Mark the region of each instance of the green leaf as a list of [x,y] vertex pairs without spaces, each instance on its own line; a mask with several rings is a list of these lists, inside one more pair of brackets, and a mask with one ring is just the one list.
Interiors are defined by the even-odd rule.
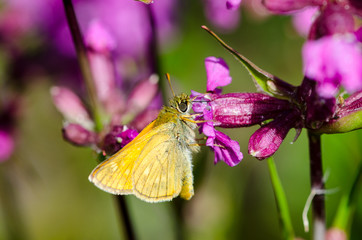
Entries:
[[320,134],[324,133],[327,134],[344,133],[360,129],[362,129],[362,111],[360,110],[359,110],[341,118],[339,118],[335,120],[330,121],[324,124],[321,128],[312,131],[315,133],[319,133]]
[[201,27],[211,35],[227,50],[239,61],[241,62],[243,66],[247,69],[252,77],[257,88],[259,90],[276,97],[289,99],[295,93],[296,87],[291,85],[288,83],[265,71],[260,68],[253,63],[245,57],[228,45],[225,42],[206,26]]
[[352,218],[355,211],[356,205],[358,199],[357,196],[358,191],[361,191],[362,177],[362,162],[361,162],[355,175],[354,181],[349,191],[343,196],[342,197],[339,205],[337,211],[334,221],[333,226],[336,228],[343,230],[348,234],[349,232]]
[[277,172],[273,157],[269,157],[267,160],[270,176],[274,192],[277,207],[283,235],[283,239],[293,240],[295,239],[294,232],[292,224],[290,215],[287,201],[284,190]]

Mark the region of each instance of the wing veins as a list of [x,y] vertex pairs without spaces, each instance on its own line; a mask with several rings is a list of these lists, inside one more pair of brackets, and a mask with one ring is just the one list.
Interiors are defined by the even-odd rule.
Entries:
[[[144,194],[143,192],[145,185],[145,183],[143,186],[141,191],[140,191],[136,189],[136,190],[139,194],[147,197],[153,199],[157,199],[158,197],[159,196],[152,197],[150,196],[155,183],[155,180],[152,184],[151,190],[149,194],[149,195]],[[154,161],[151,166],[150,171],[150,172],[152,171],[154,167],[156,162],[158,162],[163,168],[160,158],[157,157],[157,161]],[[152,136],[148,141],[148,142],[140,153],[141,156],[144,151],[144,149],[146,149],[148,144],[152,141],[153,137],[157,137],[156,136]],[[139,184],[138,183],[142,176],[141,174],[135,182],[133,187],[134,187]],[[166,194],[162,197],[166,197],[173,196],[173,193],[172,195],[168,195],[166,190]],[[162,144],[164,144],[168,142],[172,142],[172,140],[166,140],[168,141],[163,141]],[[146,159],[147,157],[153,150],[150,151],[150,152],[146,154],[146,156],[142,159]],[[145,178],[145,182],[147,182],[150,176],[150,174],[148,174],[146,180]],[[169,151],[166,153],[170,154]],[[155,178],[156,180],[157,176],[155,176]],[[167,174],[169,173],[166,170]],[[159,187],[160,189],[160,185],[159,183]],[[140,162],[139,166],[141,164]],[[161,177],[161,175],[158,176]],[[133,172],[135,171],[134,169]],[[166,157],[165,159],[167,159]],[[138,165],[137,167],[139,167]]]

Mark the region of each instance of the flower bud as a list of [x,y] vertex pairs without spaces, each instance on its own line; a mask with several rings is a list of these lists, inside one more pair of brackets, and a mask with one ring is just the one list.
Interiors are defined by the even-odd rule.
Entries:
[[231,94],[217,95],[212,95],[211,98],[216,97],[210,101],[210,105],[213,112],[213,120],[215,126],[231,128],[240,127],[245,127],[261,123],[266,120],[274,118],[284,111],[291,109],[291,105],[288,101],[279,99],[260,93],[229,93]]
[[67,88],[63,87],[52,87],[50,91],[53,99],[53,102],[58,110],[64,117],[67,121],[79,124],[88,129],[93,129],[94,124],[89,115],[85,107],[82,102],[77,95]]
[[300,113],[295,110],[283,114],[269,123],[263,126],[259,129],[251,136],[249,140],[249,144],[248,148],[249,154],[255,157],[260,160],[267,158],[274,154],[278,149],[284,139],[291,128],[295,127],[296,123],[300,117]]
[[158,89],[158,85],[159,77],[156,75],[151,75],[149,78],[137,84],[136,86],[131,93],[129,97],[127,109],[127,112],[133,115],[134,116],[146,109],[149,104],[151,103],[152,99],[156,96]]
[[79,124],[69,123],[70,124],[65,124],[65,125],[62,130],[63,136],[65,140],[75,145],[80,146],[88,146],[96,143],[97,140],[97,136],[95,132],[90,131],[86,129],[80,125]]

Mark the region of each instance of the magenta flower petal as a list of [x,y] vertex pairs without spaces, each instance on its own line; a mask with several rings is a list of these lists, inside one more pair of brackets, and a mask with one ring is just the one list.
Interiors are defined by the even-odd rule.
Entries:
[[245,127],[261,123],[266,120],[274,118],[284,111],[291,109],[291,105],[288,101],[279,99],[260,93],[229,93],[231,94],[217,95],[215,94],[211,95],[212,100],[209,104],[211,107],[213,114],[213,120],[215,126],[231,128],[240,127]]
[[119,125],[117,125],[112,128],[112,130],[104,137],[102,149],[106,152],[107,155],[112,155],[118,151],[131,141],[138,135],[137,131],[133,129],[129,129],[128,130],[126,126]]
[[226,3],[226,8],[230,10],[236,10],[240,7],[242,0],[227,0]]
[[357,41],[359,41],[361,44],[362,42],[362,27],[360,27],[356,32],[355,30],[355,34]]
[[11,136],[9,132],[1,130],[0,131],[0,162],[4,161],[10,158],[14,150],[15,145],[13,137]]
[[264,159],[271,156],[277,151],[281,144],[284,139],[291,128],[294,127],[296,121],[299,115],[301,115],[296,112],[292,111],[287,114],[284,114],[271,122],[263,126],[259,129],[251,136],[249,140],[249,144],[248,148],[249,154],[255,157],[260,160]]
[[207,140],[206,145],[210,147],[214,150],[215,154],[215,158],[214,162],[215,164],[220,161],[223,161],[227,164],[232,167],[236,165],[242,160],[243,156],[243,155],[240,151],[240,146],[238,142],[230,139],[230,137],[223,133],[219,131],[215,130],[215,137],[214,139],[210,138]]
[[301,9],[308,6],[313,5],[319,5],[323,3],[323,0],[264,0],[263,3],[267,9],[273,12],[278,13],[286,13]]
[[95,132],[90,131],[86,129],[80,125],[79,124],[69,123],[70,124],[65,124],[65,125],[62,130],[64,139],[73,144],[79,146],[88,146],[96,143],[97,141],[97,136]]
[[208,102],[211,100],[208,98],[208,94],[199,93],[195,91],[191,90],[191,94],[190,96],[192,100],[193,98],[192,108],[194,112],[199,113],[203,113],[204,109],[206,108],[210,109],[208,106]]
[[209,57],[205,59],[205,64],[207,80],[207,91],[213,91],[218,87],[222,87],[227,85],[231,83],[232,79],[229,73],[229,69],[225,61],[221,58],[211,57]]
[[352,113],[354,113],[362,110],[362,91],[360,91],[353,94],[346,99],[345,100],[342,106],[337,110],[336,115],[340,118],[344,117]]
[[338,92],[338,88],[341,84],[348,92],[352,93],[362,89],[362,53],[360,43],[356,41],[353,35],[346,35],[343,37],[336,37],[330,36],[314,41],[308,41],[303,48],[303,58],[305,75],[309,78],[313,79],[318,83],[317,88],[320,95],[324,97],[333,97]]
[[102,52],[94,51],[89,51],[88,56],[90,63],[92,73],[98,99],[108,114],[113,115],[122,111],[125,107],[124,99],[121,95],[119,89],[117,88],[116,69],[114,62],[109,52],[104,48]]
[[90,24],[87,32],[85,36],[85,41],[87,45],[95,51],[100,52],[108,52],[116,48],[116,42],[112,35],[106,30],[102,23],[98,20],[93,20]]
[[158,91],[158,85],[159,77],[156,75],[151,75],[149,78],[137,84],[133,90],[128,98],[128,101],[127,112],[131,113],[135,115],[145,110],[152,100],[156,95]]
[[298,87],[297,96],[298,101],[304,105],[303,109],[304,121],[304,126],[308,128],[315,129],[319,128],[324,122],[328,122],[334,115],[337,106],[336,103],[336,98],[333,97],[329,98],[324,97],[319,95],[316,88],[317,82],[306,77],[303,80],[302,84]]
[[318,7],[308,7],[294,14],[293,15],[293,23],[294,27],[301,36],[307,37],[308,35],[313,22],[317,16],[319,9]]
[[64,117],[64,118],[70,122],[77,123],[88,129],[91,129],[95,126],[89,115],[85,107],[82,102],[77,95],[67,88],[63,87],[51,87],[51,93],[53,102],[58,110]]
[[223,133],[216,130],[213,125],[212,118],[212,112],[205,109],[204,112],[204,119],[207,121],[201,126],[200,130],[207,137],[206,146],[209,146],[215,153],[215,158],[214,162],[215,164],[220,161],[223,161],[230,166],[234,166],[238,164],[242,159],[243,155],[240,151],[240,147],[238,142],[230,139],[231,138]]
[[159,113],[159,108],[155,109],[151,108],[149,109],[147,109],[137,116],[129,125],[131,127],[139,131],[140,131],[144,128],[151,122],[156,119]]
[[347,9],[339,4],[327,4],[326,8],[322,8],[321,14],[316,19],[311,27],[311,30],[308,38],[313,40],[318,39],[325,36],[336,34],[343,34],[355,31],[354,30],[354,19],[352,13]]
[[214,24],[212,25],[214,25],[221,30],[228,31],[235,29],[238,25],[240,19],[240,15],[239,11],[230,11],[227,7],[227,1],[225,0],[205,0],[205,14],[208,20]]
[[124,131],[117,135],[117,137],[121,139],[121,148],[122,148],[129,143],[135,138],[137,137],[138,133],[138,131],[134,129],[128,129]]

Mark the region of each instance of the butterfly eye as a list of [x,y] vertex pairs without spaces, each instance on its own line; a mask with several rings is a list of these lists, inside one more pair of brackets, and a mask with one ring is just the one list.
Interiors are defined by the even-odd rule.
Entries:
[[188,106],[186,102],[181,102],[179,105],[179,110],[182,112],[186,112],[188,108]]

